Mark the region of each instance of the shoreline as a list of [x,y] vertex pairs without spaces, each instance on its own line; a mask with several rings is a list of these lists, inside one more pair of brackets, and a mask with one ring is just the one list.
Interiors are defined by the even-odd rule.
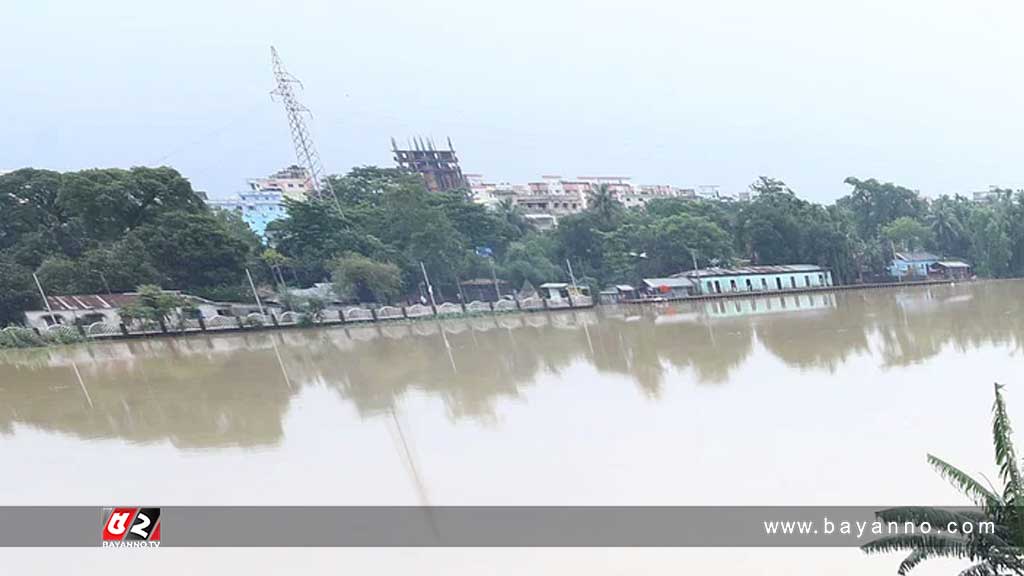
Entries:
[[[369,318],[345,319],[343,314],[353,308],[338,311],[338,319],[327,319],[316,322],[300,321],[282,322],[280,317],[270,313],[268,323],[263,317],[254,323],[248,318],[232,317],[235,321],[233,325],[215,327],[208,327],[205,322],[198,323],[198,327],[182,329],[148,330],[135,332],[124,330],[112,333],[88,335],[82,330],[75,331],[76,341],[46,343],[36,346],[1,348],[9,350],[49,348],[95,342],[135,340],[154,338],[172,338],[225,333],[240,333],[309,328],[345,328],[357,326],[410,325],[427,320],[465,319],[485,317],[509,316],[539,312],[575,311],[622,305],[643,305],[669,303],[698,302],[783,295],[876,289],[909,288],[955,284],[959,282],[944,279],[907,282],[874,283],[813,287],[768,291],[731,292],[671,298],[652,298],[625,300],[615,303],[602,304],[591,302],[578,305],[549,306],[546,301],[540,307],[518,307],[508,310],[496,310],[492,303],[487,303],[488,310],[471,311],[413,316],[382,317],[372,310]],[[965,280],[958,283],[972,283],[994,281],[1000,279]],[[38,334],[38,330],[25,328],[33,331]]]
[[746,298],[781,295],[875,289],[929,286],[963,283],[976,283],[980,281],[989,281],[989,279],[979,280],[963,280],[959,282],[942,278],[941,280],[928,280],[920,281],[852,284],[825,286],[819,286],[778,290],[770,290],[740,291],[677,297],[657,298],[647,298],[623,300],[613,304],[601,304],[604,305],[645,304],[691,302],[725,299]]

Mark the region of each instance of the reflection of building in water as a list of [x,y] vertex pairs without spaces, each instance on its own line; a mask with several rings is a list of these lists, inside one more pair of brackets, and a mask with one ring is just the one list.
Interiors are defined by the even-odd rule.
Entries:
[[946,305],[963,303],[973,299],[973,293],[969,292],[958,293],[950,291],[947,287],[937,288],[929,287],[919,291],[897,293],[893,298],[901,310],[909,312],[924,312],[933,310]]
[[752,298],[737,298],[726,300],[714,300],[702,302],[703,312],[712,317],[732,317],[754,315],[831,309],[837,305],[834,293],[808,293],[806,294],[793,294]]

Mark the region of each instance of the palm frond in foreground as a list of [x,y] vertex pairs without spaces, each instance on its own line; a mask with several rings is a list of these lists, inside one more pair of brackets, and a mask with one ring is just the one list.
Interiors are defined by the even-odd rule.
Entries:
[[925,534],[915,532],[882,537],[862,546],[862,550],[868,553],[910,552],[898,568],[898,574],[905,575],[922,562],[932,558],[966,559],[973,563],[959,576],[989,576],[1024,575],[1024,499],[1021,474],[1012,440],[1012,429],[1002,396],[1002,386],[996,383],[992,428],[995,457],[1003,487],[1001,491],[980,482],[952,464],[930,454],[927,461],[938,473],[972,501],[975,508],[968,510],[948,510],[924,507],[904,507],[878,511],[877,516],[883,523],[896,522],[898,526],[911,525],[948,526],[950,522],[978,524],[990,521],[994,530],[976,530],[970,534],[948,532]]

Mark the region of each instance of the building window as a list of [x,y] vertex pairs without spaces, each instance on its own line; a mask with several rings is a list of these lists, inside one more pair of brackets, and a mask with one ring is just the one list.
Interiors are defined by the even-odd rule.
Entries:
[[790,280],[791,288],[795,289],[796,288],[797,288],[796,280],[795,276],[790,276]]
[[83,316],[79,317],[76,321],[76,323],[86,326],[98,322],[105,321],[105,316],[101,313],[97,313],[88,313]]
[[753,289],[752,283],[750,279],[746,279],[745,283],[746,285],[746,290],[748,291],[752,291]]
[[733,292],[737,291],[737,285],[735,280],[733,279],[734,280],[730,280],[730,290]]
[[767,291],[768,289],[767,280],[764,278],[762,278],[761,281],[762,286],[762,290]]
[[721,293],[722,291],[720,281],[716,280],[715,283],[715,292],[717,293]]
[[777,277],[775,278],[778,291],[783,289],[781,277]]
[[811,286],[810,281],[810,277],[809,275],[805,275],[804,277],[805,281],[805,285],[806,287],[810,287]]
[[42,318],[48,327],[49,326],[63,324],[63,317],[58,315],[44,315]]
[[824,286],[825,284],[824,274],[819,274],[818,277],[819,285]]

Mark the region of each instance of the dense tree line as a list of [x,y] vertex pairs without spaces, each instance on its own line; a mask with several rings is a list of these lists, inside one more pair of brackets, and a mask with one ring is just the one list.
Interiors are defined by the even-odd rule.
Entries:
[[31,276],[35,271],[48,291],[58,294],[128,291],[147,283],[221,299],[248,299],[244,274],[247,267],[262,285],[302,287],[332,280],[344,297],[390,301],[416,295],[423,288],[421,262],[437,291],[446,299],[459,298],[459,281],[496,275],[518,288],[524,284],[569,279],[565,261],[571,261],[578,280],[594,288],[715,265],[809,263],[828,266],[840,283],[882,278],[895,250],[925,250],[970,261],[982,276],[1024,276],[1024,195],[1000,190],[992,201],[979,203],[957,195],[932,199],[895,184],[849,178],[850,193],[828,206],[803,200],[783,182],[762,176],[751,185],[752,201],[740,202],[660,197],[641,207],[625,209],[605,187],[593,191],[586,211],[562,218],[555,230],[537,231],[519,209],[506,201],[492,210],[472,202],[465,190],[429,194],[418,177],[392,169],[364,167],[330,179],[338,200],[287,201],[287,217],[270,224],[265,242],[256,237],[236,215],[210,211],[183,177],[170,168],[109,169],[62,173],[25,168],[0,177],[0,324],[19,320],[20,311],[40,304]]
[[[656,198],[643,207],[625,209],[605,187],[594,190],[584,212],[561,219],[556,230],[536,231],[517,208],[506,202],[492,211],[470,202],[466,192],[428,193],[417,178],[390,169],[360,168],[332,180],[342,209],[327,201],[289,204],[289,217],[271,225],[272,240],[304,284],[330,277],[329,263],[341,256],[356,255],[398,267],[402,293],[414,292],[422,280],[418,262],[424,262],[435,284],[450,297],[457,297],[456,280],[491,276],[491,269],[514,286],[568,278],[566,260],[571,262],[578,279],[595,288],[618,282],[636,283],[642,277],[661,276],[712,265],[811,263],[831,267],[837,280],[844,283],[883,279],[896,250],[929,250],[940,256],[966,259],[983,275],[997,277],[1024,275],[1024,195],[1000,190],[993,201],[978,203],[958,195],[929,199],[908,188],[874,180],[846,179],[852,191],[829,206],[803,200],[782,181],[761,176],[751,185],[752,201],[740,202],[676,198]],[[484,251],[493,255],[493,261],[478,255]],[[371,296],[364,283],[361,294]]]
[[27,168],[0,176],[0,325],[21,320],[21,310],[43,306],[31,275],[34,271],[47,291],[52,295],[131,291],[146,283],[212,296],[243,297],[244,269],[248,264],[259,270],[260,241],[236,215],[210,211],[185,178],[171,168],[133,168],[129,170],[109,169],[62,173]]

